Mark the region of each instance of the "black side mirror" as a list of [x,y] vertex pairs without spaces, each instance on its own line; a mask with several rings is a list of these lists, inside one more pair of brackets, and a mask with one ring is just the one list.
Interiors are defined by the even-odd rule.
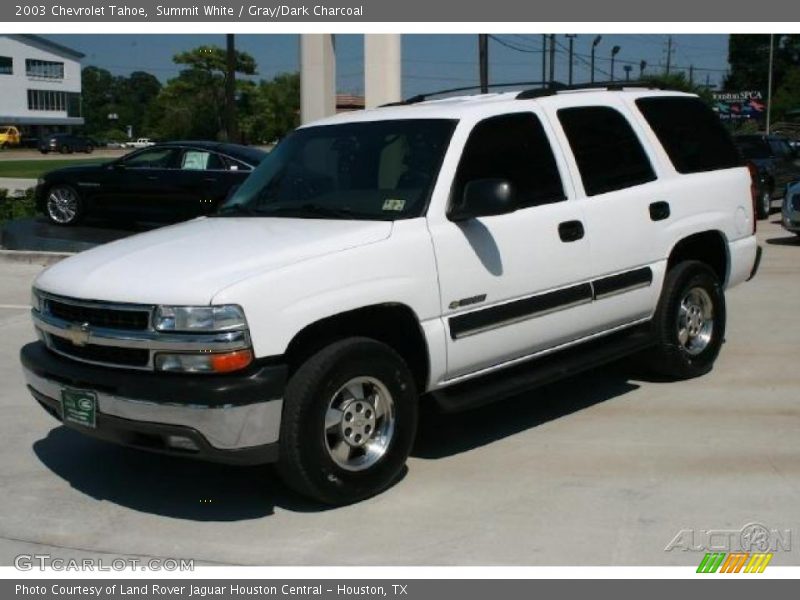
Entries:
[[507,214],[513,212],[518,208],[514,187],[510,181],[503,179],[477,179],[466,183],[462,197],[459,202],[450,209],[448,217],[451,221],[457,222],[479,217]]

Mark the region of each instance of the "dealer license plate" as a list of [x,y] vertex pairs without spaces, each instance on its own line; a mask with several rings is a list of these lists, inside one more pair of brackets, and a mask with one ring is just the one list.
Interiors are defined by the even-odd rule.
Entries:
[[97,397],[96,393],[92,391],[66,388],[62,388],[61,393],[62,413],[64,420],[90,428],[96,428],[96,415]]

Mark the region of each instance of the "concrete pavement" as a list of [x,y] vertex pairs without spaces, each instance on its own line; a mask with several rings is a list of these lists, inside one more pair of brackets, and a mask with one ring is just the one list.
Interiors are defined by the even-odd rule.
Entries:
[[703,553],[663,550],[681,529],[737,529],[756,520],[773,529],[792,529],[792,551],[777,553],[771,564],[800,564],[800,371],[797,367],[800,333],[796,302],[800,294],[800,241],[773,223],[759,226],[765,253],[758,278],[728,293],[728,338],[714,372],[698,380],[661,384],[640,377],[628,361],[576,377],[519,398],[461,415],[441,416],[426,410],[418,441],[405,478],[379,497],[346,508],[322,509],[287,492],[268,468],[236,468],[162,457],[95,442],[62,427],[34,403],[25,390],[17,362],[18,348],[34,336],[24,307],[37,266],[0,263],[0,440],[0,564],[10,564],[17,553],[45,550],[58,557],[127,555],[188,558],[212,564],[433,565],[463,564],[580,565],[698,565]]

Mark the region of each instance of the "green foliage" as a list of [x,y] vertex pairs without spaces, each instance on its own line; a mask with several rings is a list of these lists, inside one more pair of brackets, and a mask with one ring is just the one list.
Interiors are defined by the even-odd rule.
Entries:
[[[762,34],[735,34],[730,36],[728,60],[732,68],[724,83],[725,91],[758,90],[766,96],[768,84],[770,35]],[[783,120],[787,111],[800,107],[800,35],[776,34],[774,38],[773,96],[772,115],[773,121]]]
[[300,97],[300,78],[298,73],[284,74],[277,75],[272,81],[261,81],[258,85],[252,84],[243,89],[239,109],[241,130],[246,139],[252,143],[265,144],[280,140],[299,125]]
[[23,160],[6,160],[0,161],[0,177],[9,178],[34,179],[49,171],[65,167],[101,163],[105,160],[101,158],[83,159]]
[[[173,56],[173,62],[184,67],[178,75],[163,85],[149,73],[136,72],[127,77],[116,77],[104,69],[89,66],[83,70],[84,92],[83,106],[87,133],[105,141],[122,141],[127,139],[125,127],[133,124],[134,137],[149,137],[153,139],[200,139],[225,140],[225,91],[227,56],[225,49],[213,46],[202,46]],[[267,143],[283,137],[299,124],[300,85],[298,73],[279,75],[270,81],[241,78],[236,81],[238,122],[243,141],[250,143]],[[236,73],[248,76],[256,75],[257,66],[253,57],[246,53],[236,51]],[[116,122],[108,119],[108,114],[118,114]]]
[[[89,66],[82,71],[84,129],[87,134],[102,138],[109,129],[125,131],[128,125],[132,126],[135,137],[143,134],[148,116],[148,108],[161,91],[161,84],[155,76],[141,71],[134,72],[128,77],[114,76],[107,70]],[[127,134],[122,138],[127,140]]]
[[0,226],[7,221],[15,219],[34,217],[37,213],[33,192],[33,190],[28,190],[24,196],[19,198],[12,198],[8,197],[8,191],[4,189],[0,189]]
[[705,101],[711,105],[712,97],[710,90],[704,86],[697,85],[689,82],[684,72],[678,72],[667,75],[663,74],[659,75],[644,76],[643,80],[657,87],[697,94]]

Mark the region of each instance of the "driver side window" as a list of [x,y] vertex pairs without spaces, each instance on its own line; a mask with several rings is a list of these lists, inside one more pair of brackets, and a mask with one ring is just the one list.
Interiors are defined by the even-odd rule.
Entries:
[[465,185],[470,181],[481,179],[507,179],[515,189],[519,207],[524,208],[566,200],[561,179],[549,141],[537,116],[531,113],[514,113],[488,118],[478,123],[471,132],[464,149],[456,175],[452,201],[459,202],[463,195]]

